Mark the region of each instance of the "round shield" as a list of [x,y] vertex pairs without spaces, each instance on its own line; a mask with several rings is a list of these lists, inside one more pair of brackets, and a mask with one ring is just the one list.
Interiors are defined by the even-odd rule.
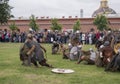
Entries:
[[73,73],[75,71],[71,69],[64,69],[57,68],[50,70],[55,73],[63,73],[61,74],[69,73]]
[[114,49],[115,53],[118,53],[118,49],[120,49],[120,43],[118,43],[114,45]]

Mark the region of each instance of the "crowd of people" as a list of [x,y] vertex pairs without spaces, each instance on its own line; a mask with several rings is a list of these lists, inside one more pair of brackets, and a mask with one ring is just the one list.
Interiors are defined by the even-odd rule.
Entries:
[[[73,36],[77,34],[78,38],[79,38],[79,42],[83,43],[84,44],[95,44],[96,40],[100,39],[98,38],[103,38],[105,34],[105,32],[92,32],[94,31],[86,32],[75,31],[77,32],[68,31],[70,32],[66,31],[61,32],[55,31],[54,32],[49,30],[43,30],[45,31],[41,31],[37,32],[39,31],[35,32],[34,30],[34,36],[37,40],[39,43],[53,43],[51,42],[56,41],[62,43],[69,43],[69,41]],[[0,31],[0,42],[11,42],[24,43],[27,36],[27,33],[29,32],[21,32],[18,30],[11,33],[11,32],[5,29],[4,31]]]

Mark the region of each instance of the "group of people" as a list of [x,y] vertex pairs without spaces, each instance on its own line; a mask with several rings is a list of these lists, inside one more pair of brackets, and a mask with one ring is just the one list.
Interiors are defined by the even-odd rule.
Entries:
[[98,51],[99,58],[97,58],[97,62],[96,65],[99,66],[104,66],[105,67],[105,71],[120,71],[120,32],[118,31],[112,32],[114,31],[108,31],[108,32],[104,38],[105,39],[98,40],[97,44],[96,42],[96,47]]
[[78,64],[83,61],[85,61],[89,64],[95,64],[95,61],[96,55],[95,51],[91,48],[87,51],[85,51],[82,49],[82,45],[84,44],[80,43],[79,42],[78,36],[77,38],[76,36],[72,38],[71,41],[68,45],[69,46],[65,46],[64,44],[56,42],[53,42],[52,49],[52,54],[55,54],[61,51],[63,56],[63,59],[68,59],[72,61],[77,61],[77,65]]
[[[45,54],[43,53],[46,53],[46,49],[38,43],[36,39],[35,40],[34,35],[29,33],[27,36],[27,37],[24,43],[20,49],[20,60],[22,61],[22,65],[29,66],[31,66],[32,62],[37,68],[38,66],[37,62],[41,65],[43,66],[52,67],[54,66],[48,64],[46,61]],[[81,47],[82,49],[82,44],[79,44],[79,40],[77,36],[76,36],[72,38],[70,43],[69,44],[68,48],[65,48],[64,44],[63,43],[59,43],[55,41],[53,41],[52,50],[52,54],[55,54],[59,52],[60,51],[62,51],[63,57],[63,59],[78,60],[78,64],[79,63],[83,60],[85,60],[89,62],[88,59],[90,58],[85,56],[82,56],[81,51],[82,51]],[[91,55],[90,60],[93,60],[95,57],[92,55]],[[91,48],[90,53],[91,54],[92,54],[93,50]],[[66,52],[67,51],[69,52]]]
[[[70,59],[71,61],[73,60],[77,61],[77,64],[79,64],[83,61],[86,61],[86,63],[92,65],[94,64],[99,67],[105,67],[105,71],[119,71],[120,69],[120,32],[115,32],[108,30],[110,31],[107,31],[105,36],[103,37],[105,38],[100,38],[96,41],[95,48],[96,46],[96,51],[91,48],[87,51],[83,50],[82,47],[83,44],[79,42],[79,40],[77,36],[73,37],[67,47],[60,43],[53,43],[52,50],[52,51],[56,52],[54,54],[58,52],[59,47],[59,45],[62,51],[63,57],[63,59]],[[57,46],[54,45],[58,44],[57,45]],[[55,49],[56,51],[53,50]]]
[[[87,51],[83,50],[83,48],[82,48],[84,44],[83,43],[79,41],[79,38],[77,32],[70,40],[70,41],[67,46],[62,43],[58,41],[53,41],[51,51],[52,49],[52,54],[57,54],[58,52],[62,52],[63,58],[64,59],[68,59],[72,61],[76,61],[76,64],[80,64],[82,61],[86,61],[87,64],[94,65],[94,64],[99,67],[105,67],[105,71],[116,71],[120,70],[120,62],[119,64],[120,58],[120,44],[119,46],[115,46],[118,45],[120,42],[120,33],[118,32],[116,32],[108,31],[104,37],[103,38],[99,38],[96,42],[95,47],[96,47],[96,51],[92,48],[91,48]],[[24,44],[20,50],[20,58],[22,62],[22,65],[31,66],[32,62],[37,68],[38,66],[37,61],[40,65],[45,66],[52,68],[53,66],[47,63],[46,60],[45,55],[46,49],[38,43],[38,42],[34,37],[32,34],[28,34],[27,37],[27,38],[24,43]],[[114,70],[113,68],[114,66]]]

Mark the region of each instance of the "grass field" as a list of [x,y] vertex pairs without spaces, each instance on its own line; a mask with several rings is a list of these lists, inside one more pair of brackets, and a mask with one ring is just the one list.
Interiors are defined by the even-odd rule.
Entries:
[[[75,72],[71,74],[58,74],[52,73],[50,68],[44,67],[35,68],[34,66],[28,67],[23,66],[22,67],[21,62],[19,59],[19,48],[21,44],[13,43],[0,43],[0,84],[120,84],[120,73],[116,72],[115,73],[111,72],[105,72],[103,68],[99,68],[94,65],[84,65],[83,61],[81,64],[74,64],[77,62],[73,61],[65,60],[62,59],[62,55],[51,55],[51,45],[49,44],[41,44],[47,49],[47,53],[48,63],[52,64],[54,67],[58,68],[62,68],[73,69]],[[87,45],[86,47],[85,45],[83,49],[87,50],[88,49],[91,47],[95,47],[93,46]]]

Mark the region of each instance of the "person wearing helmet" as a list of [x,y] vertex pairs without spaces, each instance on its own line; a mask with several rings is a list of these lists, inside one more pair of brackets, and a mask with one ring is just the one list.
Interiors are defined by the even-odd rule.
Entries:
[[110,46],[110,42],[109,41],[105,41],[103,45],[106,46]]
[[95,64],[95,62],[96,54],[92,48],[90,48],[89,51],[83,51],[83,55],[79,58],[77,64],[79,64],[83,61],[86,61],[88,65],[89,63],[91,65]]
[[100,50],[100,56],[102,60],[103,64],[103,66],[106,66],[111,60],[114,54],[115,54],[113,48],[111,46],[109,41],[105,41],[102,48]]
[[69,59],[75,61],[73,60],[78,60],[79,56],[78,46],[79,42],[79,41],[78,37],[75,37],[71,39],[71,43],[72,47],[70,50]]
[[110,30],[108,30],[104,38],[103,42],[105,43],[106,41],[106,45],[109,41],[109,44],[112,48],[114,43],[115,42],[113,42],[115,38],[115,37],[112,31]]
[[52,48],[52,54],[57,54],[59,50],[59,43],[55,41],[53,41]]
[[[47,63],[46,63],[46,59],[44,58],[44,52],[46,53],[46,49],[42,46],[33,38],[32,34],[28,34],[27,39],[25,43],[28,47],[29,48],[29,51],[27,53],[28,56],[31,55],[32,53],[34,53],[33,58],[35,60],[38,61],[41,66],[53,67]],[[38,65],[35,65],[38,66]],[[44,52],[43,52],[44,51]]]

